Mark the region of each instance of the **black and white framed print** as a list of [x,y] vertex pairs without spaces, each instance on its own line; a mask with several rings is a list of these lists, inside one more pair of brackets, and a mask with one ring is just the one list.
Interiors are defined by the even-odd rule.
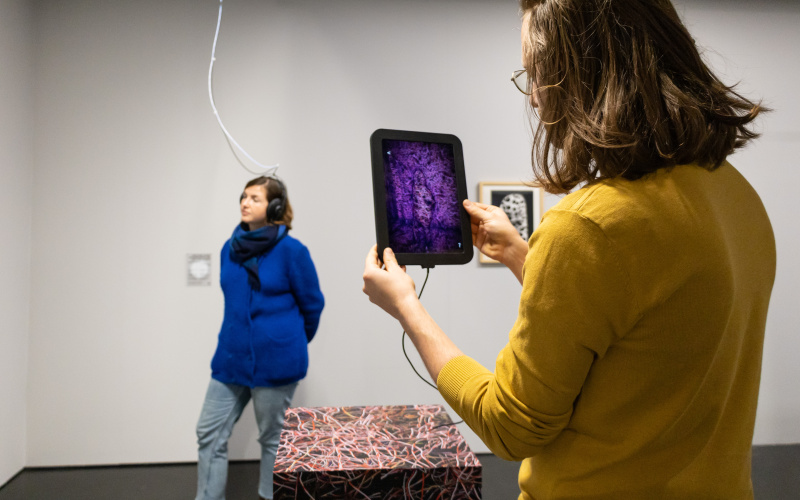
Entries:
[[[543,210],[543,192],[542,188],[523,183],[495,182],[480,182],[479,187],[479,202],[496,206],[503,210],[519,233],[521,238],[527,241],[539,223]],[[479,259],[480,263],[493,264],[499,263],[481,253]]]

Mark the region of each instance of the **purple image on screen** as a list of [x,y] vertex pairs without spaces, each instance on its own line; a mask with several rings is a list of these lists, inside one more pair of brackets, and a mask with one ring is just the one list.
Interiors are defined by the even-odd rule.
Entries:
[[389,246],[397,253],[444,253],[461,251],[461,238],[460,207],[457,191],[453,145],[447,144],[406,141],[382,140],[382,149],[385,177]]

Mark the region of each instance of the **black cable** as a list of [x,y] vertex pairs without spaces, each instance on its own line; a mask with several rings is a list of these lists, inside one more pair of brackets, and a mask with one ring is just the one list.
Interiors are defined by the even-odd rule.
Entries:
[[[412,369],[423,382],[435,389],[438,390],[438,387],[423,377],[414,366],[407,353],[405,345],[406,332],[403,330],[402,338],[401,342],[403,353]],[[422,286],[418,295],[418,299],[420,299],[423,292],[429,276],[430,268],[426,268],[426,276]]]
[[[405,343],[406,333],[404,329],[401,342],[403,353],[412,369],[421,380],[433,388],[438,391],[438,387],[423,377],[415,367],[408,355],[406,350]],[[426,268],[426,274],[425,279],[418,295],[418,299],[420,299],[428,280],[430,272],[430,268]],[[432,428],[431,430],[441,427],[455,425],[463,423],[463,420],[457,422],[438,425]]]

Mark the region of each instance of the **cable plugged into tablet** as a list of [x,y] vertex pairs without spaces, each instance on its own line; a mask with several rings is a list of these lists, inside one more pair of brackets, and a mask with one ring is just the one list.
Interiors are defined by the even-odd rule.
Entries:
[[[433,388],[438,391],[438,387],[433,383],[429,381],[420,374],[409,357],[406,350],[405,344],[406,334],[405,330],[403,330],[401,342],[403,353],[412,369],[421,380]],[[426,275],[422,286],[418,295],[418,299],[420,299],[429,278],[430,270],[434,265],[426,265],[422,268],[426,269]],[[447,424],[443,424],[433,427],[431,430],[441,427],[456,425],[464,422],[461,419],[460,421]]]

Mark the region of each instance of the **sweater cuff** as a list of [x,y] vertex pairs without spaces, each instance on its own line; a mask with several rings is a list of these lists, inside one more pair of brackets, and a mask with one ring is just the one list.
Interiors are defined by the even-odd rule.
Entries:
[[454,358],[447,362],[440,372],[437,378],[437,384],[440,392],[448,404],[458,412],[460,409],[458,403],[460,390],[468,380],[477,375],[490,372],[478,362],[466,355],[462,355]]

